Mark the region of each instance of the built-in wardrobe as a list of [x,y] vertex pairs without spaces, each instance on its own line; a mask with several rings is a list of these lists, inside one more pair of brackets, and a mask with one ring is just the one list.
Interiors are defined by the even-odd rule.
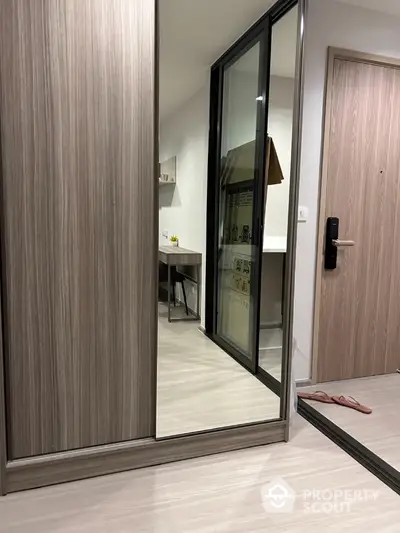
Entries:
[[287,436],[288,417],[266,424],[257,424],[167,439],[155,439],[156,395],[158,241],[157,64],[157,11],[156,0],[2,0],[0,7],[0,225],[1,302],[0,355],[0,494],[221,451],[284,440]]
[[13,490],[19,467],[34,457],[46,460],[48,454],[146,438],[154,435],[155,361],[155,252],[151,244],[156,222],[153,215],[155,188],[154,176],[155,102],[155,7],[152,1],[70,0],[6,0],[0,5],[1,123],[1,256],[6,436],[7,459],[11,468],[5,480],[6,490]]

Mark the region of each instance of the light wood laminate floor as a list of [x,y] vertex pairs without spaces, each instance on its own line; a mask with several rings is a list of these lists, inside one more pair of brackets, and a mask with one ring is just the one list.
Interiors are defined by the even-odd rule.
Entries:
[[[159,332],[157,398],[157,423],[156,434],[158,438],[179,434],[191,433],[211,429],[270,420],[279,418],[280,406],[280,399],[256,378],[203,334],[198,328],[199,322],[167,322],[165,306],[159,304]],[[181,310],[173,309],[175,317]]]
[[369,407],[373,410],[372,414],[366,415],[345,407],[317,402],[308,402],[313,407],[393,467],[400,471],[400,374],[387,375],[325,383],[300,389],[303,391],[322,390],[331,395],[339,395],[351,396],[361,403]]
[[281,381],[282,350],[282,328],[273,328],[271,329],[260,329],[259,348],[259,366],[266,371],[277,380]]
[[[345,532],[392,533],[399,531],[400,509],[398,496],[319,432],[302,419],[298,417],[292,442],[278,444],[212,456],[108,476],[10,495],[0,499],[0,533],[228,533],[341,533]],[[305,510],[306,490],[326,491],[374,491],[376,500],[355,501],[348,509],[328,515],[318,505],[312,514]],[[296,495],[293,513],[283,515],[267,513],[262,502],[263,487],[279,477],[291,485]]]

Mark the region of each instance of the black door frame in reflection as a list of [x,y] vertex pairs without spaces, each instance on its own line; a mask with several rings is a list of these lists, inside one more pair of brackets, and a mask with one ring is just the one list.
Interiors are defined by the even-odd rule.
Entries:
[[[304,39],[304,26],[306,2],[302,0],[279,0],[265,15],[242,36],[211,68],[210,103],[210,125],[208,171],[207,222],[206,291],[206,310],[205,323],[206,335],[281,397],[281,419],[286,420],[289,416],[290,378],[291,367],[293,299],[299,175]],[[254,47],[258,42],[260,47],[259,58],[259,85],[257,101],[257,118],[254,160],[251,170],[253,174],[249,181],[252,185],[253,201],[252,226],[250,230],[251,248],[251,267],[248,302],[249,308],[249,348],[248,353],[220,334],[219,299],[220,267],[224,236],[222,229],[226,214],[221,217],[221,211],[228,208],[222,206],[222,195],[226,196],[227,186],[222,183],[222,175],[226,184],[226,159],[230,156],[223,153],[222,144],[224,120],[224,78],[228,69]],[[282,362],[281,383],[259,366],[259,335],[261,288],[261,274],[265,212],[268,172],[267,166],[268,136],[267,128],[268,122],[272,27],[298,5],[298,12],[296,70],[294,90],[292,142],[287,246],[285,262],[284,284]],[[232,266],[232,280],[235,268]]]

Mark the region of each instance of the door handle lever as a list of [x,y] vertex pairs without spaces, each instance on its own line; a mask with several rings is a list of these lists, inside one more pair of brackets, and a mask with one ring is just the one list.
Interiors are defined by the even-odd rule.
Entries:
[[344,240],[336,239],[332,239],[332,245],[338,248],[341,247],[350,247],[355,246],[355,242],[351,240]]
[[325,245],[325,256],[324,265],[326,270],[333,270],[337,268],[337,264],[338,248],[345,247],[350,247],[355,246],[355,242],[351,240],[343,240],[339,239],[339,219],[336,217],[329,217],[326,224]]

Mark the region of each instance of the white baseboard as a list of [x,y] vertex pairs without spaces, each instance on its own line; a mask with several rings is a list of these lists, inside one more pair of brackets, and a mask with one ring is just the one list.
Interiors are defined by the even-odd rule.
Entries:
[[311,386],[312,384],[311,379],[299,379],[301,380],[296,380],[296,387],[298,388]]

